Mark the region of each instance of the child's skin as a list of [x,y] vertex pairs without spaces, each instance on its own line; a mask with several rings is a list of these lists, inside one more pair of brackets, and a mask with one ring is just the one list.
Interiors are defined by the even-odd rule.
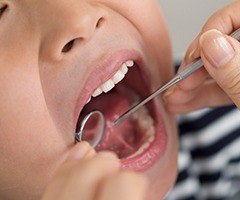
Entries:
[[[152,83],[155,88],[169,80],[172,75],[172,66],[170,44],[163,18],[155,0],[68,0],[40,0],[0,0],[1,11],[0,26],[0,137],[0,199],[40,199],[46,187],[58,167],[63,163],[63,171],[58,171],[56,177],[66,178],[65,184],[69,187],[78,186],[76,196],[81,198],[86,192],[79,189],[84,187],[86,178],[80,176],[78,180],[85,180],[74,185],[64,174],[68,174],[68,170],[75,174],[96,174],[93,178],[94,182],[104,181],[107,186],[109,176],[124,186],[124,182],[116,178],[121,175],[134,184],[134,180],[143,180],[138,175],[119,171],[119,161],[113,156],[109,156],[112,164],[107,165],[105,161],[92,153],[88,159],[83,156],[65,161],[74,146],[73,139],[75,130],[74,113],[75,106],[80,93],[84,96],[83,90],[89,74],[95,70],[100,58],[118,50],[133,49],[139,51],[148,67]],[[152,167],[144,173],[148,179],[149,185],[147,199],[161,199],[172,186],[176,175],[176,166],[177,142],[174,118],[166,112],[161,103],[160,107],[168,136],[167,148],[162,158]],[[94,184],[89,200],[98,191],[103,194],[111,194],[112,187],[101,188],[98,184]],[[145,181],[139,181],[139,188],[135,187],[131,189],[136,193],[136,199],[141,199],[144,195],[138,191],[146,187]],[[56,199],[56,184],[48,187],[45,198]],[[68,189],[65,194],[61,188],[65,186],[60,184],[59,189],[61,197],[69,198]],[[113,170],[107,175],[93,165],[101,165],[105,172],[112,166]],[[75,39],[73,46],[64,46]],[[81,144],[74,151],[81,153]],[[55,183],[62,180],[55,178]],[[121,194],[121,186],[117,191]],[[7,3],[7,10],[3,9]],[[126,195],[121,198],[126,200]],[[70,168],[64,168],[66,164]],[[79,165],[86,167],[75,167]]]

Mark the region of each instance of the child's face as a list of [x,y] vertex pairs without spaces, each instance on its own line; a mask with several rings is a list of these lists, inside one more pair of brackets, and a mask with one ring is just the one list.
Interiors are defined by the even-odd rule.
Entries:
[[[131,59],[136,63],[129,71],[124,81],[106,96],[101,95],[99,102],[92,102],[85,107],[102,109],[111,125],[112,117],[119,115],[128,108],[131,94],[126,88],[130,88],[142,98],[150,93],[149,86],[153,89],[169,80],[172,74],[171,67],[170,44],[163,18],[155,0],[50,0],[0,0],[1,7],[8,3],[7,8],[0,18],[0,161],[0,199],[33,199],[38,198],[55,169],[62,163],[74,144],[74,135],[79,114],[83,107],[94,90],[111,78],[120,68],[123,63]],[[149,193],[149,199],[158,199],[164,196],[173,184],[176,172],[176,156],[177,146],[174,119],[165,110],[162,103],[158,102],[150,103],[148,108],[154,121],[154,140],[148,148],[131,159],[126,159],[148,140],[145,131],[140,128],[137,122],[131,123],[125,122],[120,129],[113,127],[113,134],[108,127],[105,133],[109,136],[98,149],[114,149],[122,159],[123,167],[142,171],[149,177],[151,185]],[[142,114],[141,125],[147,117]],[[101,104],[103,108],[98,108],[96,104]],[[150,130],[150,122],[145,129]]]

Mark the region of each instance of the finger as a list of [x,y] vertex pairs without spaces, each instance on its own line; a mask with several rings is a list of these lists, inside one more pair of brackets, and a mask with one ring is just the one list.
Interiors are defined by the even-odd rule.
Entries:
[[87,200],[91,200],[94,199],[95,194],[99,186],[104,179],[108,177],[117,172],[120,168],[120,162],[114,154],[110,153],[100,153],[90,159],[80,160],[74,160],[64,163],[57,172],[55,176],[47,188],[46,192],[43,199],[46,200],[54,199],[65,200],[67,199],[78,200],[79,198]]
[[[176,85],[179,90],[183,92],[193,92],[205,82],[205,80],[210,78],[210,77],[207,71],[203,68],[202,69],[197,71],[193,74],[185,79],[181,81]],[[174,88],[171,88],[165,92],[164,97],[170,96],[168,95],[171,94],[176,91],[172,89]],[[183,69],[183,68],[179,70],[180,73]]]
[[54,176],[63,175],[72,168],[72,166],[76,164],[77,163],[81,163],[79,162],[84,161],[93,158],[96,154],[96,152],[89,143],[85,141],[82,141],[78,143],[74,145],[74,146],[68,154],[66,159],[64,163],[58,168]]
[[46,188],[46,189],[41,200],[43,200],[62,199],[57,197],[61,196],[66,191],[65,188],[68,183],[67,182],[68,175],[71,170],[72,166],[75,165],[76,161],[79,160],[88,159],[92,157],[93,157],[92,147],[86,142],[81,142],[77,144],[76,144],[71,151],[70,151],[66,160],[57,170],[55,174],[50,182]]
[[73,168],[69,178],[71,181],[71,187],[72,196],[76,198],[76,199],[80,197],[80,194],[82,199],[88,200],[92,200],[94,197],[98,187],[105,178],[110,176],[115,173],[120,169],[120,163],[116,156],[111,153],[99,153],[98,155],[84,163],[79,163],[79,166],[78,164]]
[[120,173],[119,173],[112,177],[107,181],[104,184],[97,200],[144,200],[146,196],[147,184],[148,186],[146,178],[140,175],[133,172],[125,171]]
[[[180,82],[177,84],[180,89],[188,91],[189,90],[193,90],[200,86],[209,76],[208,72],[204,69],[206,68],[203,68],[197,71],[193,74]],[[188,49],[183,61],[183,62],[179,68],[178,71],[178,73],[180,73],[186,69],[191,62],[200,57],[200,51],[198,43],[200,34],[199,35],[192,43]]]
[[83,159],[90,158],[96,155],[96,152],[94,148],[92,148],[92,147],[89,143],[85,141],[80,141],[82,142],[77,143],[69,153],[68,156],[67,161],[70,160],[75,160],[73,159],[79,160]]
[[186,52],[182,63],[180,67],[180,70],[185,68],[186,64],[187,64],[194,60],[200,56],[200,52],[198,42],[199,44],[199,38],[202,33],[203,32],[200,32],[191,43],[188,48]]
[[209,77],[208,72],[204,71],[200,71],[198,72],[197,72],[183,81],[165,92],[163,96],[164,100],[168,102],[169,103],[182,104],[191,100],[197,94],[199,89],[204,82],[209,79]]
[[183,80],[177,84],[180,89],[185,90],[187,91],[196,89],[198,87],[208,78],[209,78],[209,75],[207,71],[203,68],[204,69],[201,69],[195,72],[195,73],[188,77],[184,80]]
[[[188,64],[200,56],[199,37],[205,32],[212,29],[216,29],[223,33],[227,34],[228,35],[238,28],[240,27],[240,2],[239,0],[234,2],[213,14],[205,24],[202,29],[200,33],[198,35],[193,41],[189,47],[187,51],[182,64],[179,69],[181,71],[185,69],[186,68],[186,64]],[[192,75],[191,79],[187,79],[183,81],[179,84],[179,87],[184,88],[192,84],[188,84],[192,82],[194,86],[196,80],[197,82],[199,76],[200,78],[199,74],[197,77],[194,73],[194,75]]]
[[207,31],[212,29],[216,29],[223,33],[228,35],[232,33],[235,30],[240,27],[240,19],[239,21],[240,15],[240,1],[238,0],[219,10],[212,15],[207,21],[198,35],[193,41],[189,47],[185,56],[185,63],[188,63],[193,60],[200,56],[199,39],[202,34]]
[[206,69],[212,77],[219,85],[229,96],[240,109],[240,45],[238,41],[232,38],[217,31],[213,30],[207,32],[201,37],[200,41],[202,50],[201,55]]
[[165,94],[164,95],[164,101],[168,103],[168,104],[172,104],[179,105],[184,104],[190,102],[193,98],[194,100],[195,96],[199,93],[200,85],[197,89],[189,90],[183,90],[178,87],[179,86],[175,86]]
[[235,30],[240,27],[240,20],[239,22],[240,14],[240,1],[238,0],[239,1],[235,1],[227,6],[219,10],[213,14],[205,24],[203,27],[201,32],[203,33],[211,29],[216,29],[221,32],[228,35],[230,34]]
[[[195,93],[193,98],[189,98],[189,101],[184,102],[181,104],[177,103],[177,104],[173,101],[169,103],[168,101],[166,104],[166,106],[169,111],[173,113],[185,113],[200,109],[206,107],[215,107],[219,106],[232,104],[231,100],[225,92],[220,88],[216,82],[211,81],[210,83],[210,81],[201,86],[197,92],[198,93]],[[190,95],[187,93],[185,93],[185,95]],[[182,97],[186,99],[189,97]]]

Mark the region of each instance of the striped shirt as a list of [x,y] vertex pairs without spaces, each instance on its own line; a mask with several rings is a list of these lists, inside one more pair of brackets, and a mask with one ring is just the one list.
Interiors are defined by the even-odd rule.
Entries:
[[179,120],[180,147],[179,152],[179,171],[177,181],[174,187],[166,199],[169,200],[240,200],[240,111],[234,106],[227,106],[215,109],[205,109],[188,114],[180,117]]

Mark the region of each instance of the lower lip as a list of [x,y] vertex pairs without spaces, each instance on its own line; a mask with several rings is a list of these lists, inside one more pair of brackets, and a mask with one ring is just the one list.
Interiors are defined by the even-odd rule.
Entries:
[[127,169],[131,169],[135,171],[144,172],[148,170],[150,168],[163,156],[167,146],[167,134],[163,121],[161,114],[158,111],[158,105],[157,98],[153,100],[154,107],[154,111],[155,131],[155,138],[154,140],[147,149],[146,149],[140,154],[135,157],[127,159],[122,159],[121,162],[121,167]]

